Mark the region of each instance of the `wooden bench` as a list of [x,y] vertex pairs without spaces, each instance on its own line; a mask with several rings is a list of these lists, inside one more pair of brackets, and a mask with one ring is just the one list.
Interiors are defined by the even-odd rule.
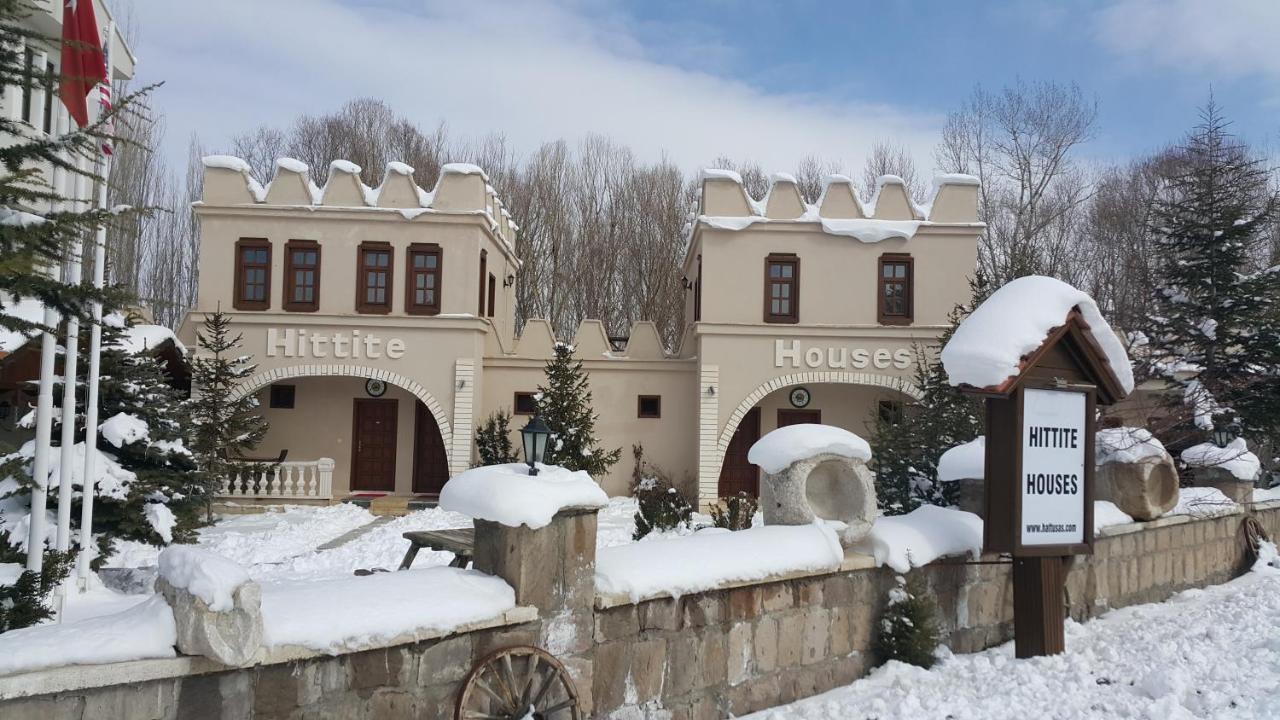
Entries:
[[430,531],[412,531],[403,533],[403,537],[410,541],[410,546],[398,570],[404,570],[410,568],[420,549],[427,548],[432,550],[450,552],[455,556],[448,566],[458,568],[466,568],[473,558],[475,542],[475,532],[473,528],[462,528]]

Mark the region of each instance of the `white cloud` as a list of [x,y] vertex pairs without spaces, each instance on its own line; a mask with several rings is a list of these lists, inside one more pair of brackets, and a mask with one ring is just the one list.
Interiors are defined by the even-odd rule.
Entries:
[[1124,0],[1100,11],[1095,18],[1097,37],[1104,46],[1136,66],[1163,66],[1175,69],[1179,74],[1201,83],[1205,78],[1239,79],[1264,78],[1273,88],[1280,87],[1280,50],[1277,46],[1277,33],[1280,29],[1280,2],[1273,0]]
[[[407,9],[343,5],[333,0],[222,0],[216,4],[137,0],[135,7],[141,31],[138,53],[141,79],[167,81],[154,100],[167,116],[170,152],[180,154],[191,131],[211,146],[223,145],[232,134],[263,124],[283,126],[302,113],[326,112],[353,96],[377,96],[427,129],[444,120],[455,138],[503,132],[518,150],[526,153],[542,141],[601,132],[631,146],[641,157],[652,159],[664,152],[689,168],[721,155],[756,158],[768,169],[791,169],[804,154],[816,153],[857,170],[874,141],[887,138],[907,145],[926,168],[942,115],[909,111],[886,104],[831,95],[767,91],[715,73],[694,71],[663,62],[614,16],[560,3],[424,2]],[[697,36],[682,39],[680,57],[685,66],[699,51]],[[724,48],[707,41],[708,68],[722,65]]]

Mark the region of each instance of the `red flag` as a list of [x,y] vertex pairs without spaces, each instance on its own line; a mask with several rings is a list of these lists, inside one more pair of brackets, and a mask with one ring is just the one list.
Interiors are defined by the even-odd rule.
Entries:
[[87,96],[95,86],[106,81],[104,58],[92,0],[64,0],[60,76],[60,96],[70,115],[81,128],[88,124]]

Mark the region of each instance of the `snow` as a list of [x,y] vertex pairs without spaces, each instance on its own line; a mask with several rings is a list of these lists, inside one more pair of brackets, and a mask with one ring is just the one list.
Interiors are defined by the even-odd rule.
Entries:
[[832,426],[816,424],[797,424],[776,429],[758,440],[748,451],[748,461],[759,466],[767,473],[777,474],[795,462],[823,454],[832,454],[868,462],[871,458],[871,449],[867,442],[848,430]]
[[226,155],[210,155],[202,157],[202,163],[205,168],[214,168],[225,169],[250,175],[252,171],[250,165],[244,160],[238,157]]
[[973,440],[954,447],[943,453],[938,462],[937,471],[938,480],[946,482],[964,479],[985,479],[985,436],[980,436]]
[[0,633],[0,675],[71,665],[99,664],[175,656],[176,628],[171,609],[161,596],[153,596],[121,612],[54,624],[46,624]]
[[1166,514],[1166,516],[1185,515],[1195,518],[1206,518],[1232,514],[1240,511],[1240,506],[1216,488],[1208,487],[1187,487],[1179,489],[1179,500],[1175,507]]
[[962,322],[940,354],[951,385],[967,385],[979,388],[997,387],[1019,373],[1023,358],[1040,347],[1052,329],[1063,325],[1072,309],[1078,308],[1089,328],[1088,332],[1103,353],[1126,395],[1134,388],[1132,368],[1123,345],[1101,314],[1095,302],[1086,294],[1059,280],[1043,276],[1025,276],[1011,281],[997,290]]
[[336,159],[330,162],[330,168],[331,174],[335,171],[358,176],[363,168],[349,161],[341,159]]
[[701,170],[699,178],[700,182],[714,179],[731,181],[741,185],[743,181],[740,173],[732,170],[713,168],[705,168]]
[[187,545],[176,545],[167,548],[158,556],[159,575],[175,588],[183,588],[204,601],[212,611],[219,612],[231,611],[234,606],[233,595],[237,588],[251,580],[243,567],[231,560],[215,553]]
[[485,172],[479,166],[469,163],[447,163],[441,167],[441,175],[451,174],[472,175],[478,175],[487,183],[489,178]]
[[1109,463],[1138,463],[1148,459],[1166,457],[1167,453],[1162,443],[1145,429],[1132,427],[1120,427],[1116,428],[1106,428],[1096,433],[1096,464],[1101,465]]
[[981,186],[980,178],[974,175],[959,173],[943,173],[937,174],[933,177],[932,184],[935,189],[939,188],[943,185],[960,185]]
[[787,183],[796,184],[797,182],[795,176],[789,173],[781,172],[775,172],[770,174],[769,179],[770,184],[773,185],[779,183]]
[[117,448],[139,441],[147,441],[149,437],[149,428],[146,423],[135,415],[130,413],[118,413],[99,425],[100,433],[105,440]]
[[[121,500],[126,497],[129,485],[137,479],[135,474],[119,465],[114,456],[95,448],[96,455],[95,468],[95,494]],[[83,460],[86,446],[83,441],[72,447],[72,483],[76,486],[83,487]],[[0,456],[0,463],[18,457],[29,459],[34,458],[35,440],[29,440],[15,453],[5,456]],[[60,472],[61,453],[51,453],[49,459],[49,474],[45,481],[51,485],[55,484]]]
[[598,550],[595,578],[596,592],[625,595],[634,600],[662,595],[674,597],[711,590],[728,584],[757,581],[787,573],[832,571],[840,567],[844,554],[834,531],[824,523],[794,526],[762,526],[734,532],[715,528],[702,530],[687,536],[609,547]]
[[23,565],[19,563],[0,563],[0,587],[5,587],[14,584],[25,569]]
[[1113,503],[1109,501],[1094,501],[1094,530],[1096,535],[1099,530],[1108,527],[1133,523],[1134,519],[1122,511]]
[[1130,718],[1137,720],[1188,720],[1192,718],[1271,720],[1280,715],[1280,570],[1263,566],[1226,584],[1180,593],[1165,603],[1134,606],[1114,611],[1084,624],[1066,621],[1066,653],[1055,656],[1016,660],[1011,642],[976,654],[955,655],[941,649],[941,660],[931,671],[897,662],[886,663],[865,678],[833,691],[749,716],[757,720],[943,720],[1023,720],[1030,717],[1063,720]]
[[272,647],[292,645],[333,653],[391,639],[409,632],[444,632],[463,624],[489,619],[515,607],[514,590],[502,579],[475,571],[446,567],[436,567],[318,581],[271,583],[262,586],[262,607],[265,645]]
[[15,210],[11,208],[0,206],[0,225],[11,227],[14,226],[25,228],[43,224],[47,221],[43,216],[20,210]]
[[458,475],[445,484],[439,498],[439,508],[513,527],[523,524],[533,529],[545,527],[560,510],[572,507],[605,507],[609,497],[585,471],[570,471],[557,466],[538,466],[539,475],[531,476],[527,465],[518,463],[473,468]]
[[852,237],[864,243],[875,243],[894,238],[911,239],[923,223],[917,220],[905,221],[870,219],[836,219],[822,218],[821,223],[824,231],[830,234]]
[[895,516],[882,516],[876,519],[869,534],[853,546],[850,550],[873,556],[877,566],[887,565],[900,573],[905,573],[913,567],[920,567],[944,556],[966,554],[977,559],[982,552],[983,520],[973,513],[930,505],[922,505],[908,514]]
[[166,505],[161,503],[147,503],[144,508],[144,516],[148,523],[165,544],[171,543],[173,539],[172,532],[177,523],[177,519],[170,508]]
[[1185,449],[1181,454],[1182,461],[1191,467],[1217,467],[1227,471],[1234,477],[1243,482],[1253,482],[1258,476],[1261,470],[1260,459],[1253,453],[1248,451],[1246,441],[1238,436],[1224,447],[1219,447],[1212,443],[1202,443]]
[[117,346],[131,354],[135,354],[154,349],[167,341],[172,341],[180,352],[186,355],[186,348],[177,338],[172,330],[163,326],[151,324],[136,324],[126,329],[117,342]]
[[393,173],[408,176],[412,176],[415,171],[414,168],[402,162],[396,161],[391,161],[386,164],[386,173],[389,174]]
[[1280,486],[1269,488],[1255,488],[1253,492],[1253,502],[1262,502],[1280,500]]
[[276,159],[276,166],[280,169],[299,174],[306,174],[309,170],[309,166],[305,163],[294,158],[286,157],[282,157]]
[[[15,302],[5,301],[0,311],[5,315],[27,323],[44,324],[44,305],[37,300],[29,298],[21,298]],[[12,352],[22,347],[35,333],[26,333],[6,328],[0,328],[0,352]]]

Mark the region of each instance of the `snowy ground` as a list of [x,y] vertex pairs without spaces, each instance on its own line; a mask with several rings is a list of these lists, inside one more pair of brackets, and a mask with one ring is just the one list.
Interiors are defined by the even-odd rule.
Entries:
[[1165,603],[1136,606],[1115,611],[1083,625],[1067,621],[1067,653],[1056,657],[1015,660],[1012,643],[974,655],[947,655],[930,671],[895,662],[882,666],[866,678],[828,693],[750,716],[762,720],[878,720],[947,718],[953,720],[1050,718],[1056,720],[1099,720],[1111,717],[1159,720],[1280,718],[1280,570],[1268,566],[1226,584],[1182,593]]

